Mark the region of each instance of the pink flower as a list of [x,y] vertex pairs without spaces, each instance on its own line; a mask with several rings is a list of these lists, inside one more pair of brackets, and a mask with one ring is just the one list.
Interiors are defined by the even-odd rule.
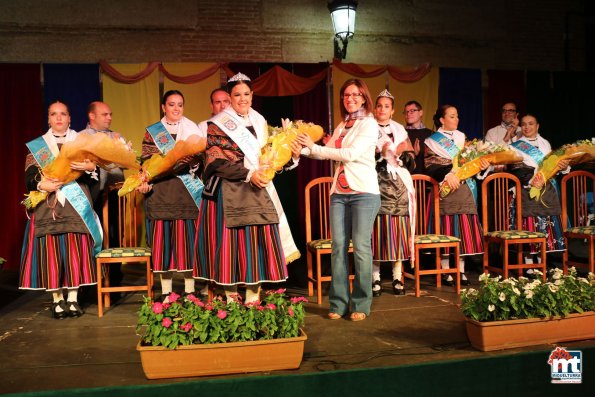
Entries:
[[226,318],[227,316],[227,312],[224,310],[219,310],[217,314],[217,318],[218,317],[222,320]]
[[169,328],[172,324],[172,320],[168,317],[164,317],[162,321],[162,326],[166,327],[164,328]]
[[183,331],[188,332],[193,328],[191,327],[193,327],[191,323],[190,324],[189,322],[184,324],[180,327]]
[[289,316],[293,318],[295,314],[293,309],[290,307],[288,307],[288,314],[291,315]]
[[155,302],[152,306],[152,310],[155,314],[159,314],[163,312],[163,304],[160,302]]
[[205,308],[205,309],[209,311],[213,310],[213,307],[210,303],[206,305]]
[[171,305],[169,302],[166,302],[162,304],[162,306],[164,310],[168,309]]
[[260,305],[259,304],[256,308],[258,309],[256,310],[263,311],[264,309],[264,307]]
[[194,302],[197,306],[201,307],[205,307],[205,305],[202,301],[197,299],[198,300]]
[[307,298],[301,296],[299,297],[294,297],[290,298],[291,303],[294,304],[301,302],[305,302],[306,303],[308,302]]
[[173,303],[177,301],[180,297],[180,295],[174,292],[171,292],[168,297],[168,301],[171,303]]
[[274,292],[277,294],[282,294],[287,290],[282,288],[277,290]]
[[271,310],[275,310],[276,308],[275,304],[271,303],[269,303],[266,305],[266,309],[267,308]]

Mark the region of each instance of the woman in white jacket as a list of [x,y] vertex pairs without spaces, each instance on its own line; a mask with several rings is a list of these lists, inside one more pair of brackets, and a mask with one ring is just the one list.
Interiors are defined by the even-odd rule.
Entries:
[[[339,124],[325,146],[316,145],[306,134],[301,134],[297,140],[306,148],[303,153],[311,158],[335,160],[336,164],[333,184],[331,188],[331,200],[330,217],[333,240],[331,262],[332,279],[329,297],[330,307],[328,317],[333,320],[338,319],[349,313],[352,321],[363,321],[369,314],[372,301],[372,259],[371,236],[373,223],[380,206],[380,195],[375,164],[375,153],[379,132],[378,125],[372,114],[373,103],[366,84],[358,79],[350,79],[344,83],[340,90],[341,104],[340,110],[344,121]],[[349,264],[348,252],[350,240],[353,242],[354,254],[355,278],[352,291],[350,296],[348,273]]]

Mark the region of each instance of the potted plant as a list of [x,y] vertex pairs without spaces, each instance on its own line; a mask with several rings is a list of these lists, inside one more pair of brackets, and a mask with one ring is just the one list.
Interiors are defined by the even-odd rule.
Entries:
[[524,277],[503,279],[485,274],[480,275],[480,288],[463,290],[461,296],[461,308],[466,318],[466,330],[472,346],[482,351],[486,351],[574,340],[590,339],[595,337],[595,275],[590,272],[587,278],[578,276],[575,268],[569,268],[569,274],[564,275],[561,269],[550,270],[548,281],[544,282],[540,279],[541,273],[536,271],[538,278],[530,279]]
[[306,335],[300,327],[304,325],[305,311],[303,304],[308,301],[302,297],[287,297],[283,288],[275,291],[267,291],[263,301],[245,304],[237,300],[227,302],[218,297],[206,303],[192,295],[181,297],[174,293],[170,294],[168,303],[154,302],[147,296],[139,312],[137,331],[141,338],[136,348],[140,352],[144,373],[150,379],[251,372],[298,368],[301,362]]

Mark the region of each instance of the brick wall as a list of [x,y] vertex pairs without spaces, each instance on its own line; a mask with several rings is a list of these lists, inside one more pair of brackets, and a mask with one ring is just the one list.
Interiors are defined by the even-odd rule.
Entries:
[[[332,26],[325,0],[170,0],[166,2],[155,0],[104,0],[99,2],[68,0],[0,0],[0,62],[95,62],[100,59],[116,62],[141,62],[151,60],[184,62],[189,61],[317,62],[331,60],[333,56]],[[475,0],[359,0],[355,38],[349,43],[346,62],[401,65],[428,62],[441,66],[492,69],[564,70],[585,70],[587,41],[585,34],[586,19],[582,0],[479,1]]]

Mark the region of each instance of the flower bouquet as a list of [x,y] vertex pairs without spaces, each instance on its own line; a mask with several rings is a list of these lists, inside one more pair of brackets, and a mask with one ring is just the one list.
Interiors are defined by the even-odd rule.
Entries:
[[553,178],[560,170],[558,165],[561,160],[568,160],[570,166],[595,160],[595,137],[590,140],[580,140],[571,144],[566,144],[545,156],[534,177],[540,174],[543,179],[544,183],[541,188],[531,187],[529,196],[538,200],[541,196],[549,180]]
[[176,142],[173,148],[165,155],[159,154],[155,154],[141,165],[141,169],[138,174],[130,175],[124,182],[122,187],[118,192],[118,196],[123,196],[131,192],[144,182],[149,182],[159,175],[162,175],[173,170],[177,162],[185,157],[195,155],[202,152],[206,149],[206,138],[195,135],[191,135],[188,139]]
[[[499,145],[489,141],[483,141],[475,139],[465,145],[453,160],[453,169],[456,175],[461,181],[469,178],[477,174],[481,171],[481,159],[487,160],[492,165],[496,165],[514,163],[522,161],[522,157],[515,151],[504,145]],[[451,192],[451,188],[443,181],[440,185],[440,197],[444,198]]]
[[295,141],[300,133],[305,133],[309,135],[314,142],[319,141],[324,136],[324,132],[321,126],[312,123],[308,123],[298,120],[299,121],[284,123],[284,127],[269,127],[269,137],[267,143],[261,150],[261,155],[259,160],[261,167],[265,172],[268,179],[272,180],[276,172],[281,170],[286,163],[291,159],[292,155],[290,144]]
[[[57,157],[48,165],[41,170],[44,177],[58,180],[66,184],[77,179],[82,175],[83,171],[70,169],[70,163],[74,161],[83,161],[87,159],[94,161],[100,166],[105,168],[114,164],[122,168],[139,169],[140,167],[135,154],[131,149],[129,145],[124,143],[119,137],[110,137],[108,134],[99,133],[95,134],[78,134],[74,140],[63,144]],[[47,197],[48,192],[31,191],[26,196],[22,203],[29,209],[33,208]]]
[[172,350],[181,345],[222,343],[298,337],[300,326],[304,325],[305,311],[303,304],[308,301],[303,297],[286,297],[284,288],[274,291],[267,291],[263,301],[245,304],[235,301],[226,302],[219,298],[205,303],[191,294],[183,298],[174,293],[170,294],[168,303],[154,302],[147,296],[139,312],[137,331],[141,337],[141,344],[149,346],[162,346]]
[[[461,309],[464,315],[476,321],[492,321],[535,318],[548,318],[556,316],[566,316],[572,313],[581,313],[595,310],[595,276],[592,272],[588,274],[588,278],[578,277],[574,267],[569,269],[569,274],[564,276],[561,269],[551,269],[548,282],[544,282],[539,278],[533,280],[523,277],[501,280],[501,276],[491,277],[487,274],[482,274],[479,279],[481,284],[478,291],[472,288],[461,291]],[[534,270],[537,275],[541,276],[541,272]]]

